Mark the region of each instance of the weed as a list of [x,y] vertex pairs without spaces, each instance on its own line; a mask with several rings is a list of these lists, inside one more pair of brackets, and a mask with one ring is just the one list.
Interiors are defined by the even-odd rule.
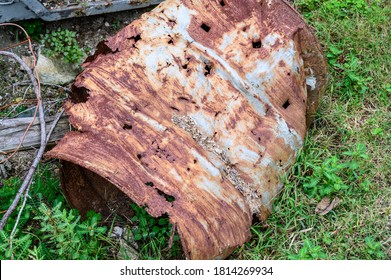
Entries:
[[323,160],[317,158],[304,162],[303,166],[305,173],[299,177],[303,184],[303,191],[312,197],[319,199],[326,196],[345,193],[355,187],[361,187],[368,192],[370,183],[369,179],[364,179],[366,162],[369,158],[366,153],[366,147],[362,144],[357,144],[354,150],[342,153],[347,157],[344,162],[337,156],[333,156]]
[[[137,225],[132,230],[135,241],[139,241],[143,244],[140,252],[144,259],[161,259],[169,245],[168,243],[171,233],[172,227],[167,216],[162,216],[158,218],[154,218],[147,213],[145,209],[139,207],[132,202],[131,206],[135,213],[132,221]],[[164,257],[176,257],[179,255],[181,250],[179,242],[179,236],[174,234],[172,247]]]
[[[83,221],[77,211],[65,205],[65,200],[60,191],[58,178],[54,177],[49,168],[40,166],[31,186],[30,197],[23,212],[14,237],[10,239],[10,233],[13,228],[19,207],[8,220],[4,230],[0,231],[0,251],[5,252],[4,255],[0,255],[0,259],[103,259],[108,258],[108,247],[115,247],[114,242],[108,237],[107,228],[100,225],[100,215],[93,212],[88,212],[85,220]],[[22,181],[16,177],[1,181],[3,186],[0,190],[0,203],[1,209],[7,209],[11,203]],[[53,207],[49,207],[48,204],[53,204]]]
[[114,30],[120,29],[119,28],[121,24],[119,20],[117,19],[115,19],[115,20],[112,24]]
[[367,246],[366,251],[367,254],[369,259],[375,258],[373,259],[381,259],[385,257],[385,254],[383,250],[382,251],[382,246],[380,242],[376,242],[373,237],[369,236],[365,238],[365,242]]
[[341,77],[341,80],[336,82],[334,85],[336,88],[338,90],[345,93],[342,98],[347,99],[353,98],[357,99],[362,98],[368,89],[368,82],[373,79],[370,77],[365,77],[360,73],[361,67],[362,62],[352,53],[346,56],[343,51],[337,48],[339,47],[332,45],[329,46],[329,51],[326,55],[327,59],[328,57],[329,64],[336,73],[337,75]]
[[315,260],[326,259],[328,258],[326,254],[323,250],[322,247],[313,245],[311,241],[305,238],[303,247],[301,248],[297,254],[290,254],[288,255],[288,259],[293,260]]
[[310,13],[314,10],[322,10],[326,13],[329,13],[338,18],[342,18],[351,16],[357,13],[360,14],[366,14],[370,11],[370,7],[366,0],[301,0],[296,3],[298,7],[302,9],[306,14]]
[[26,21],[21,23],[21,25],[26,31],[30,37],[37,41],[39,41],[43,30],[43,25],[42,21],[38,20],[33,20],[29,21]]
[[46,48],[45,52],[50,56],[57,57],[62,57],[65,62],[70,63],[78,63],[84,55],[84,51],[80,48],[76,39],[76,33],[67,29],[58,28],[56,31],[48,32],[42,38],[41,42]]
[[103,256],[106,249],[103,242],[105,239],[104,235],[108,228],[97,226],[100,219],[100,215],[89,211],[86,221],[81,221],[81,218],[75,210],[67,210],[62,208],[61,202],[50,209],[46,204],[41,203],[38,209],[38,214],[33,218],[40,222],[41,227],[39,232],[43,239],[50,259],[97,259]]
[[9,233],[6,232],[2,230],[0,232],[0,251],[5,253],[3,254],[5,255],[0,255],[1,260],[14,258],[19,259],[28,259],[28,257],[29,249],[32,243],[32,235],[27,234],[20,237],[15,237],[11,240]]

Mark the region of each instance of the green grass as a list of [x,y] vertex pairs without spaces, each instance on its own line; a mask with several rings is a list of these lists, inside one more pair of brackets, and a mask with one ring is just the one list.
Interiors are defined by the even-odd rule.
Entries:
[[[299,0],[293,2],[316,31],[330,65],[330,85],[322,101],[313,125],[309,130],[305,144],[290,174],[283,178],[286,186],[274,203],[273,212],[266,222],[256,224],[251,228],[252,239],[234,252],[230,259],[391,259],[391,196],[390,179],[391,147],[390,143],[391,51],[391,2],[387,0],[347,0]],[[54,235],[47,222],[50,211],[58,214],[59,222],[67,220],[76,221],[75,229],[68,229],[64,232],[82,241],[68,258],[114,258],[106,252],[118,251],[118,244],[109,238],[110,226],[104,230],[93,213],[84,223],[66,204],[58,189],[58,179],[43,169],[37,176],[31,191],[32,197],[25,210],[14,245],[14,255],[25,258],[64,258],[60,251],[68,245],[58,241],[63,237]],[[140,258],[148,259],[181,258],[180,249],[175,242],[173,248],[166,252],[171,227],[165,218],[153,219],[142,209],[134,207],[135,215],[132,231],[140,245]],[[2,210],[7,208],[20,183],[19,179],[13,178],[3,182],[4,187],[0,189],[0,204]],[[315,207],[324,196],[339,197],[343,202],[323,217],[315,213]],[[6,229],[0,236],[0,247],[9,248],[7,237],[12,229],[15,218],[15,214],[8,223]],[[99,238],[92,240],[86,228],[86,224],[93,232],[98,231]],[[43,239],[47,245],[40,249],[37,244]],[[59,215],[65,211],[64,216]]]
[[[80,215],[76,209],[71,209],[61,192],[58,176],[55,171],[58,167],[52,164],[48,164],[38,168],[34,178],[26,205],[22,213],[15,235],[11,238],[11,233],[22,205],[19,205],[7,222],[4,230],[0,230],[0,259],[47,259],[51,260],[66,259],[116,259],[120,254],[123,259],[133,258],[125,247],[121,247],[121,242],[112,237],[113,226],[121,226],[129,232],[122,238],[127,241],[132,240],[139,243],[139,254],[142,259],[172,259],[183,258],[179,236],[174,234],[171,247],[169,243],[172,228],[167,217],[152,218],[146,211],[130,201],[130,207],[135,213],[130,222],[113,213],[110,219],[102,221],[99,214],[90,211],[84,219]],[[22,182],[20,178],[13,177],[0,180],[0,218],[10,206]]]
[[[391,52],[391,1],[355,0],[344,1],[330,0],[299,0],[294,3],[316,30],[329,62],[331,78],[329,88],[321,103],[314,125],[309,131],[304,149],[302,150],[295,166],[286,180],[285,188],[274,203],[274,210],[268,221],[252,227],[253,239],[233,254],[232,259],[391,259],[391,233],[390,142]],[[337,196],[343,200],[342,204],[323,217],[318,215],[314,211],[317,204],[331,190],[331,196]],[[348,156],[358,145],[366,148],[365,156]],[[337,177],[330,180],[316,168],[329,169]],[[307,185],[312,181],[320,181],[315,185],[320,189],[313,195]],[[342,188],[334,190],[335,182],[343,184]],[[324,164],[331,159],[337,162],[332,169],[332,163]]]
[[[100,215],[90,211],[83,221],[77,210],[69,207],[60,191],[58,178],[51,169],[51,164],[39,168],[34,178],[26,205],[22,213],[15,235],[11,238],[11,233],[21,206],[20,204],[8,220],[4,229],[0,231],[0,259],[103,259],[112,258],[111,252],[118,250],[118,245],[110,236],[108,228],[100,223]],[[10,205],[21,183],[20,178],[11,178],[1,181],[0,196],[0,206],[3,214]]]

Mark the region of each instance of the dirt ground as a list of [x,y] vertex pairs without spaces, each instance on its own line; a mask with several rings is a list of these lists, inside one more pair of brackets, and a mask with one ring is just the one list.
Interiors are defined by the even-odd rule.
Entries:
[[[76,18],[53,22],[42,22],[42,34],[59,28],[66,29],[76,32],[79,45],[84,51],[87,56],[94,53],[96,45],[101,41],[115,34],[121,29],[136,19],[143,13],[152,9],[153,7],[147,8],[95,16]],[[28,85],[28,77],[18,64],[11,59],[0,57],[0,123],[3,118],[18,117],[28,117],[32,116],[35,108],[35,96],[32,86]],[[11,27],[0,27],[0,50],[5,50],[12,51],[21,57],[30,58],[31,54],[26,43],[7,50],[7,48],[23,41],[25,38],[22,33],[15,28]],[[67,93],[62,89],[57,87],[42,85],[42,94],[44,101],[45,115],[50,116],[55,115],[62,106],[64,101],[67,97]],[[7,171],[9,176],[23,176],[28,169],[33,158],[35,151],[24,151],[19,153],[10,160],[11,168]],[[53,7],[57,4],[64,1],[41,0],[44,5]],[[33,40],[33,47],[36,53],[40,50],[40,44],[39,40]],[[70,87],[69,83],[66,87]]]
[[61,8],[74,5],[79,5],[83,3],[92,2],[97,2],[102,0],[68,0],[64,1],[60,0],[38,0],[48,9],[54,9]]

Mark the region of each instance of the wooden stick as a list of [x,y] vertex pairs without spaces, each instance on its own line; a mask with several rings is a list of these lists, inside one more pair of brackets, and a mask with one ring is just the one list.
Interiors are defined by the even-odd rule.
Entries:
[[32,71],[31,70],[20,57],[15,54],[10,52],[0,51],[0,55],[7,56],[12,58],[18,62],[24,69],[28,75],[33,85],[36,96],[38,101],[37,104],[39,116],[41,131],[41,143],[40,147],[30,168],[28,173],[25,178],[14,200],[3,217],[0,223],[0,230],[3,229],[8,219],[13,212],[16,208],[20,200],[21,196],[31,184],[32,178],[39,163],[42,157],[46,147],[46,127],[44,117],[44,110],[41,98],[40,87]]
[[[30,183],[26,189],[24,196],[23,203],[21,209],[20,209],[16,220],[12,231],[10,235],[10,241],[12,247],[12,240],[16,231],[17,227],[18,223],[19,225],[20,218],[26,204],[27,199],[31,183]],[[51,134],[52,134],[56,125],[60,119],[64,111],[63,108],[57,115],[47,135],[46,136],[46,142],[48,142],[50,138]]]
[[[8,154],[12,152],[18,148],[21,139],[26,129],[31,122],[32,118],[28,117],[29,118],[19,118],[0,120],[0,139],[3,139],[0,142],[0,154]],[[46,127],[52,127],[55,129],[50,135],[50,139],[46,139],[48,143],[54,142],[59,140],[70,130],[70,126],[69,121],[67,116],[61,116],[57,123],[53,117],[45,117]],[[26,150],[34,148],[39,147],[40,143],[40,125],[38,120],[34,121],[26,135],[22,145],[18,150]],[[56,123],[55,128],[52,123]],[[0,158],[0,163],[2,160]]]

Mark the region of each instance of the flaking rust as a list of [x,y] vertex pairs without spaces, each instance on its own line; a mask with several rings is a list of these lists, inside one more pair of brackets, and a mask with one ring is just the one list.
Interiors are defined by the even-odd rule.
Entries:
[[302,147],[306,131],[326,84],[326,64],[320,46],[310,28],[299,15],[286,1],[278,0],[259,1],[219,0],[168,0],[123,29],[115,36],[99,44],[96,53],[85,62],[85,69],[76,79],[66,110],[76,131],[68,133],[47,156],[63,159],[62,184],[69,201],[85,212],[90,208],[104,212],[109,210],[109,201],[124,194],[156,217],[166,213],[178,230],[186,257],[190,259],[210,259],[225,258],[238,246],[249,240],[253,216],[265,220],[271,211],[271,201],[283,187],[279,177],[294,163],[297,151]]

